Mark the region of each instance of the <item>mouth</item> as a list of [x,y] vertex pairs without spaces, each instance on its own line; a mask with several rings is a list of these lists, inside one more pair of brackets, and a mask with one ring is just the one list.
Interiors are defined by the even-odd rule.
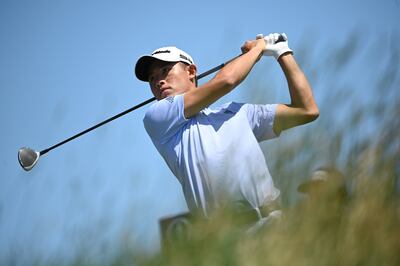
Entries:
[[169,96],[169,95],[171,92],[172,91],[171,88],[167,87],[162,88],[160,90],[160,94],[161,98],[165,98],[165,97]]

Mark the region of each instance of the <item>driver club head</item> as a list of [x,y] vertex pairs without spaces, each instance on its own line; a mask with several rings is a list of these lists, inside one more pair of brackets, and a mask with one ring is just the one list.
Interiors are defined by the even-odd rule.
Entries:
[[30,171],[36,164],[40,156],[40,153],[31,149],[27,147],[22,147],[24,148],[20,148],[18,152],[18,160],[22,168],[26,171]]

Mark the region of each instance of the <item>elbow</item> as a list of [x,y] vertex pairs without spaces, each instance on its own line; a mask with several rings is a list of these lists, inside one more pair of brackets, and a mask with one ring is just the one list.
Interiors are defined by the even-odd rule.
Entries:
[[314,107],[309,109],[310,110],[307,110],[306,114],[306,118],[307,122],[311,122],[315,120],[319,117],[319,110],[317,106],[315,105]]
[[230,74],[223,74],[219,73],[221,74],[217,76],[220,86],[221,87],[225,88],[228,91],[230,91],[240,84],[241,80],[237,79],[234,75]]

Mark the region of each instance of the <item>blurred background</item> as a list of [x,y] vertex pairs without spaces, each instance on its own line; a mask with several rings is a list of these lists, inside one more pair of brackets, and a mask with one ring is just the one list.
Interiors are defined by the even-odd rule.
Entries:
[[[138,103],[152,97],[148,85],[134,78],[133,69],[137,59],[161,46],[174,45],[191,54],[201,73],[237,55],[244,41],[255,37],[257,33],[286,32],[295,56],[311,83],[320,111],[320,118],[312,123],[283,133],[280,138],[261,144],[275,184],[281,191],[284,209],[294,208],[304,197],[297,192],[297,186],[308,178],[312,171],[321,166],[333,166],[345,173],[348,190],[354,193],[362,179],[390,180],[389,190],[396,195],[400,189],[398,178],[400,170],[399,116],[400,4],[399,0],[337,1],[200,1],[196,2],[174,1],[15,1],[1,0],[0,5],[0,117],[2,124],[0,163],[0,265],[69,264],[80,259],[107,264],[125,249],[137,254],[156,254],[160,250],[158,219],[188,210],[180,186],[152,144],[143,127],[142,120],[147,107],[142,108],[44,155],[32,171],[26,172],[18,165],[17,152],[20,147],[27,146],[40,151]],[[290,100],[286,82],[277,62],[271,58],[263,58],[241,86],[218,102],[286,103]]]

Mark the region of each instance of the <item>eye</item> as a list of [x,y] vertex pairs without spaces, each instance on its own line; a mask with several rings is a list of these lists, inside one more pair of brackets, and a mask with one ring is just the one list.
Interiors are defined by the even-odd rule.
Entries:
[[171,67],[172,66],[168,65],[162,68],[162,74],[164,74],[164,75],[168,73],[171,68]]

